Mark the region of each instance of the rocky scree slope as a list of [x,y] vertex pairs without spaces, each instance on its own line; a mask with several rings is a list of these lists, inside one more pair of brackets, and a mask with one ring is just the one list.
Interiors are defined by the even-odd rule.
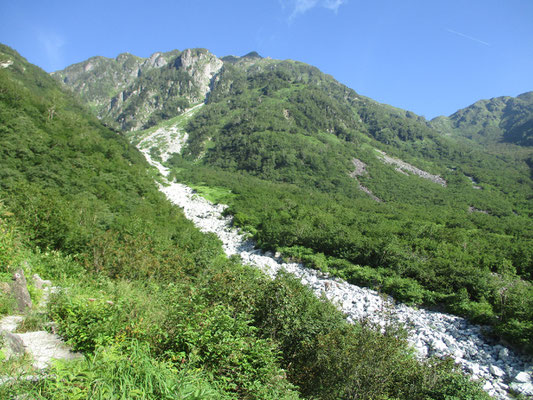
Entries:
[[[421,358],[431,355],[452,357],[466,372],[471,374],[474,379],[482,379],[486,382],[483,387],[489,394],[501,399],[510,399],[509,390],[533,397],[533,359],[520,356],[502,345],[489,342],[483,335],[483,327],[471,324],[463,318],[441,313],[412,308],[395,302],[391,297],[384,296],[373,290],[359,287],[315,270],[307,268],[302,264],[285,262],[277,255],[257,249],[254,242],[232,225],[232,217],[222,216],[226,206],[220,204],[216,205],[197,195],[191,188],[176,182],[167,182],[159,187],[170,201],[182,208],[186,216],[202,231],[215,233],[222,242],[224,250],[228,256],[239,255],[243,262],[256,267],[273,277],[282,269],[294,274],[304,284],[310,287],[318,297],[324,295],[335,304],[347,315],[348,321],[354,322],[366,319],[383,326],[393,322],[400,322],[409,332],[409,340]],[[162,175],[166,176],[169,170],[151,158],[147,151],[142,150],[148,161],[159,170]]]

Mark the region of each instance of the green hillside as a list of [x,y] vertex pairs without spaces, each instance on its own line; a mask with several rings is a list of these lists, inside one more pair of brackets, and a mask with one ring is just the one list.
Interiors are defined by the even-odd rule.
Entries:
[[[236,223],[250,232],[263,248],[280,251],[290,258],[304,260],[310,265],[336,274],[352,282],[382,290],[405,302],[441,307],[479,322],[494,325],[498,333],[522,348],[533,342],[533,286],[533,237],[531,193],[533,188],[528,160],[529,147],[523,145],[519,153],[497,148],[488,149],[479,144],[444,134],[424,119],[411,112],[380,104],[353,91],[311,66],[294,61],[278,61],[254,55],[223,58],[224,66],[214,78],[204,106],[191,118],[185,129],[188,139],[182,151],[171,156],[167,164],[176,168],[176,177],[194,185],[223,188],[235,194],[228,201]],[[137,141],[150,133],[136,132],[131,135]],[[163,150],[154,145],[151,152],[155,156]],[[526,101],[526,95],[516,101]]]
[[[70,363],[58,363],[41,375],[21,363],[25,360],[6,361],[0,351],[0,376],[14,378],[0,386],[0,398],[28,397],[46,399],[144,398],[223,399],[329,399],[358,398],[439,399],[448,396],[467,399],[483,399],[488,397],[446,360],[417,361],[406,344],[404,333],[391,325],[384,334],[371,325],[349,325],[340,312],[289,276],[281,275],[274,280],[223,256],[220,244],[212,235],[201,234],[157,189],[154,172],[121,133],[106,128],[53,79],[6,46],[0,46],[0,252],[1,282],[9,281],[15,269],[23,267],[28,276],[35,272],[64,289],[51,298],[46,315],[32,316],[35,324],[55,323],[55,330],[86,358]],[[12,301],[2,292],[0,299],[1,315],[12,313]],[[40,293],[32,287],[35,302]]]
[[439,117],[430,122],[434,127],[444,132],[452,132],[456,135],[471,139],[482,144],[509,143],[524,146],[533,146],[533,92],[527,92],[515,97],[499,97],[488,100],[481,100],[465,108],[460,110],[448,117]]
[[[206,106],[188,123],[189,142],[181,156],[176,156],[169,161],[179,168],[178,179],[230,189],[236,195],[229,204],[237,224],[250,231],[261,246],[304,260],[318,268],[332,272],[352,282],[381,289],[399,300],[417,304],[437,305],[446,304],[449,311],[468,316],[478,322],[495,324],[502,335],[526,346],[532,337],[531,292],[532,266],[531,181],[527,164],[523,160],[493,155],[474,145],[468,147],[431,129],[425,120],[409,112],[382,105],[358,95],[312,67],[296,62],[243,58],[225,66],[210,95]],[[445,180],[445,186],[398,169],[382,161],[378,148]],[[512,281],[514,300],[504,304],[499,293]],[[365,168],[357,175],[354,161]]]

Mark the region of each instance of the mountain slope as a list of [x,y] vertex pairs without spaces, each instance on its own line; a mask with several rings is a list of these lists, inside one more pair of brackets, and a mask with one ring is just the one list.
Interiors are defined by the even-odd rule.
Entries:
[[[13,363],[0,360],[0,375],[15,378],[0,387],[0,396],[7,398],[23,396],[52,399],[76,396],[81,398],[136,397],[147,398],[280,399],[395,398],[437,398],[445,395],[481,400],[488,397],[450,362],[436,359],[420,362],[414,358],[401,333],[392,327],[383,335],[378,327],[349,324],[332,304],[317,298],[293,278],[281,274],[274,280],[221,255],[220,243],[210,235],[203,235],[184,219],[182,212],[163,198],[152,178],[157,175],[120,133],[106,128],[48,75],[5,46],[0,47],[0,195],[7,208],[0,204],[0,279],[4,286],[14,269],[37,270],[45,278],[52,278],[65,289],[51,299],[47,315],[38,318],[52,318],[59,333],[77,350],[86,354],[85,359],[73,364],[57,364],[36,380],[31,370],[20,379],[9,370]],[[2,291],[0,298],[1,313],[9,309],[9,301]]]
[[482,144],[509,143],[525,146],[533,146],[533,92],[527,92],[515,97],[499,97],[488,100],[481,100],[465,108],[460,110],[448,117],[438,117],[431,121],[431,125],[445,133],[452,132],[457,135],[469,138]]
[[[532,184],[529,167],[523,158],[489,153],[480,145],[443,135],[413,113],[381,104],[358,94],[311,66],[294,61],[272,60],[254,55],[225,58],[223,67],[214,77],[205,105],[185,119],[166,121],[151,130],[127,134],[137,142],[145,140],[152,155],[164,154],[167,164],[175,169],[175,176],[212,193],[225,194],[236,223],[252,234],[262,248],[282,252],[287,257],[305,261],[316,268],[336,274],[354,283],[380,289],[405,302],[442,307],[480,322],[494,325],[500,334],[527,348],[533,337],[532,291],[533,265],[533,229],[530,218]],[[157,131],[171,138],[171,128],[179,133],[180,150],[170,155],[168,145],[172,140],[147,140]],[[513,288],[505,293],[514,300],[502,299],[502,289],[509,286]]]
[[109,269],[114,274],[152,274],[157,264],[147,250],[163,249],[168,245],[181,249],[190,248],[189,256],[182,258],[186,265],[194,261],[196,251],[201,252],[217,244],[209,244],[183,216],[172,207],[158,191],[143,156],[121,135],[105,127],[79,103],[73,95],[61,88],[50,76],[27,62],[8,47],[2,46],[1,57],[13,64],[0,70],[2,106],[0,110],[0,188],[3,200],[19,217],[34,236],[33,241],[44,249],[60,249],[77,255],[93,268],[99,270]]

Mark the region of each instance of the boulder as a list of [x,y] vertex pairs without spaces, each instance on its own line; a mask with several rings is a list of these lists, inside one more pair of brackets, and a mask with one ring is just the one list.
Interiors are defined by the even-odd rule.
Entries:
[[442,353],[446,352],[446,351],[448,348],[444,342],[442,340],[438,339],[434,339],[431,343],[431,347],[435,352]]
[[509,355],[509,350],[506,348],[502,348],[499,352],[498,356],[500,360],[505,361],[506,361],[509,359],[510,353]]
[[515,376],[514,381],[518,383],[527,383],[532,381],[531,376],[529,373],[522,371]]
[[38,274],[34,274],[32,278],[35,286],[38,289],[42,289],[45,287],[50,286],[52,285],[51,281],[47,280],[43,280]]
[[533,385],[531,382],[523,383],[514,382],[510,384],[510,389],[521,394],[525,396],[533,396]]
[[28,291],[26,278],[22,269],[18,269],[13,276],[13,281],[11,286],[11,290],[16,301],[18,310],[19,312],[23,313],[32,308],[32,302]]
[[4,331],[2,334],[5,344],[4,351],[6,359],[8,359],[14,356],[19,356],[25,354],[25,347],[23,342],[21,338],[17,335],[10,332]]
[[491,365],[490,367],[490,371],[493,376],[500,377],[504,375],[505,375],[505,373],[502,369],[495,365]]

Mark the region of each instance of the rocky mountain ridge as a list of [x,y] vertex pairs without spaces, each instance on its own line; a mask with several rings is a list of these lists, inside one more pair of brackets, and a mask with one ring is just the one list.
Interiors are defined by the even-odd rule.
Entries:
[[94,57],[84,62],[73,65],[64,70],[51,73],[54,77],[69,86],[83,98],[102,120],[110,125],[123,130],[134,130],[147,128],[159,121],[178,115],[191,105],[203,102],[210,89],[212,78],[221,69],[223,62],[205,49],[187,49],[182,52],[176,50],[164,53],[158,52],[145,59],[126,53],[121,54],[114,59]]
[[533,90],[519,95],[516,97],[504,96],[492,98],[488,100],[480,100],[471,105],[456,112],[448,117],[437,117],[430,122],[431,126],[440,131],[448,134],[452,133],[456,135],[468,138],[483,144],[492,143],[510,143],[525,146],[533,146]]

